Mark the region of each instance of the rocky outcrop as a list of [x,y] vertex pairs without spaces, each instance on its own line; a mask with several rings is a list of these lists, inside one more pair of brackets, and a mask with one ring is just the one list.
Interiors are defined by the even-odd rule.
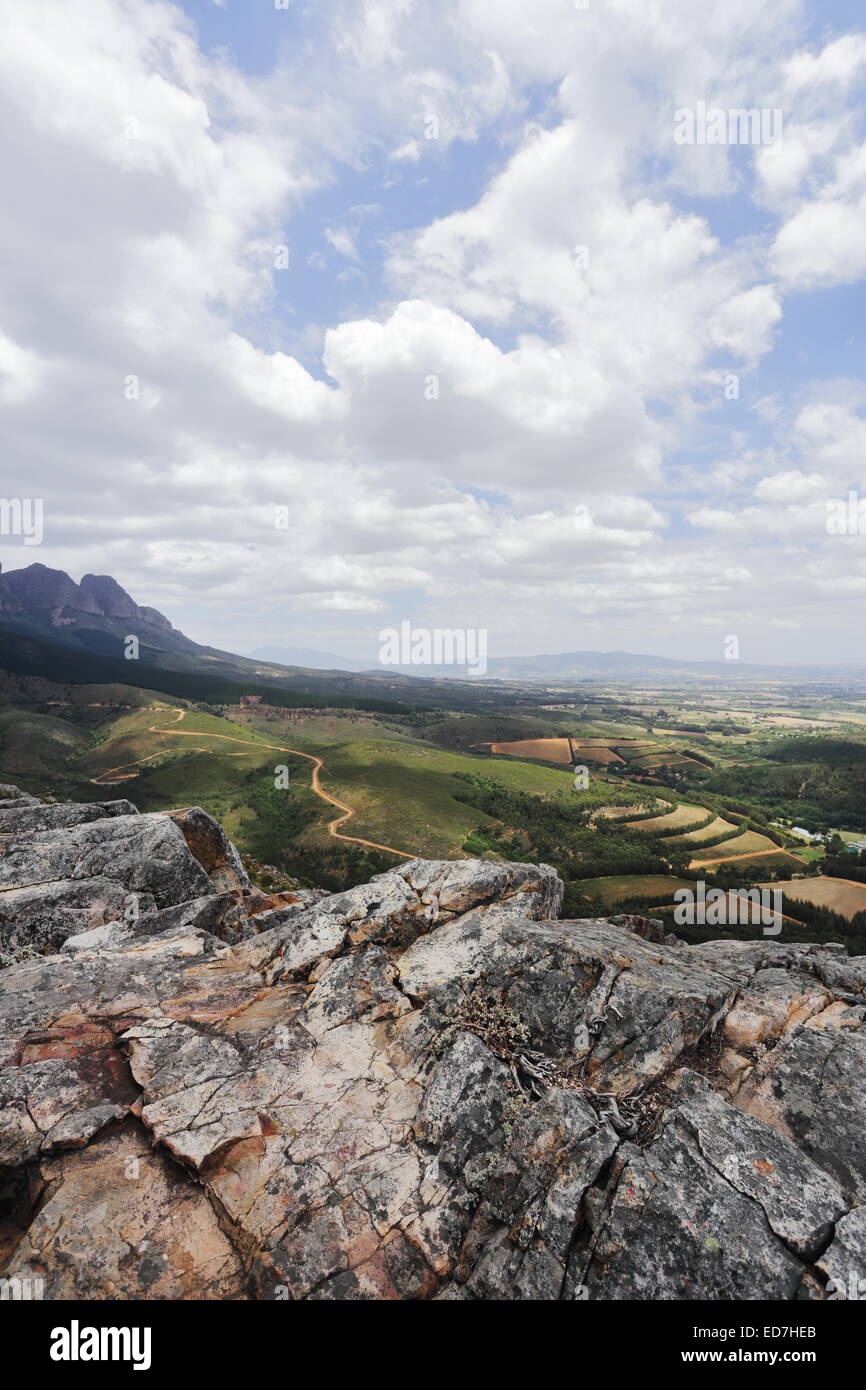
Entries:
[[199,808],[142,816],[128,803],[49,808],[7,796],[0,833],[0,918],[7,968],[0,970],[0,1244],[9,1278],[43,1278],[47,1298],[366,1299],[818,1299],[847,1296],[866,1279],[866,1098],[861,1090],[866,1036],[866,963],[832,947],[727,940],[696,947],[666,943],[647,919],[558,921],[563,889],[550,867],[481,861],[410,861],[346,893],[264,893],[253,887],[223,830]]

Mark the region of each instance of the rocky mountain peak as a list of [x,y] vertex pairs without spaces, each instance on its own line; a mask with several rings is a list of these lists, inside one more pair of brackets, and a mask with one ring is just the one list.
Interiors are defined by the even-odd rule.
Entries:
[[76,609],[81,612],[98,613],[98,604],[81,593],[78,585],[63,571],[55,570],[37,562],[19,570],[10,571],[0,575],[0,594],[10,597],[21,610],[47,610],[59,612],[67,608]]
[[88,616],[121,621],[126,619],[168,631],[173,630],[169,621],[155,609],[138,606],[125,590],[110,576],[85,575],[80,584],[76,584],[66,572],[51,569],[38,562],[21,569],[0,574],[0,611],[19,616],[41,618],[47,613],[52,626],[69,626],[79,623]]
[[101,613],[107,617],[134,617],[138,615],[138,607],[129,595],[112,577],[105,575],[84,574],[79,586],[79,593],[93,599]]

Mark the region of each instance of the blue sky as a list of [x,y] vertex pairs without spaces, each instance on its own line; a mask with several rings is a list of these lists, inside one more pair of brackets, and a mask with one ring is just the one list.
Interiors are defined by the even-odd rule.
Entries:
[[[39,559],[73,573],[108,572],[198,640],[237,650],[296,644],[374,660],[381,630],[407,619],[418,625],[486,629],[493,656],[591,647],[717,658],[732,631],[746,660],[857,661],[866,585],[866,536],[827,534],[827,503],[853,488],[866,497],[863,328],[866,287],[866,27],[856,4],[737,0],[705,14],[690,1],[593,0],[585,12],[566,0],[339,0],[277,10],[271,0],[70,0],[59,23],[36,8],[17,20],[3,55],[7,186],[17,190],[3,213],[7,269],[0,304],[0,396],[9,442],[9,494],[44,496],[47,522]],[[677,144],[674,113],[708,107],[782,110],[784,136],[774,147]],[[10,569],[35,558],[15,537],[0,537],[0,560]],[[273,524],[278,506],[291,512],[287,531]]]

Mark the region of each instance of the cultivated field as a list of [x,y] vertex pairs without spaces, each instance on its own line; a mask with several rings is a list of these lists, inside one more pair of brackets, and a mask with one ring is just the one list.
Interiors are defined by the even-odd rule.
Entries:
[[651,771],[666,767],[699,766],[695,761],[654,741],[608,737],[574,736],[570,738],[541,738],[490,742],[489,747],[493,754],[546,761],[562,764],[582,759],[604,765],[623,764],[634,770]]
[[594,812],[592,819],[595,820],[601,817],[608,819],[625,823],[629,822],[633,816],[639,813],[644,809],[648,810],[656,808],[648,806],[644,807],[634,803],[626,806],[614,805],[604,805]]
[[829,877],[822,876],[814,878],[797,880],[781,885],[760,885],[764,887],[782,887],[785,895],[797,901],[807,902],[829,908],[850,920],[856,913],[866,910],[866,885],[852,881]]
[[630,760],[632,764],[649,771],[665,767],[683,767],[688,766],[699,767],[700,765],[697,761],[681,754],[667,751],[645,754]]
[[652,899],[650,906],[657,907],[672,904],[673,895],[678,888],[695,886],[684,880],[670,875],[624,875],[601,877],[582,880],[575,885],[578,891],[588,896],[600,898],[606,906],[611,906],[621,901],[636,898]]
[[741,859],[771,855],[798,865],[802,862],[794,856],[781,849],[768,837],[753,831],[746,831],[719,844],[706,846],[695,853],[691,862],[691,867],[698,867],[702,864],[709,864],[734,858]]
[[550,738],[548,739],[534,739],[503,743],[495,742],[490,744],[490,752],[517,758],[541,760],[558,764],[569,764],[573,761],[569,738]]
[[[709,844],[717,841],[725,834],[737,828],[734,824],[717,816],[707,825],[696,831],[687,834],[666,838],[666,843],[688,846],[692,845]],[[720,854],[724,850],[720,848]]]
[[683,803],[677,806],[672,812],[650,819],[626,823],[628,828],[644,831],[666,831],[675,832],[685,826],[698,823],[711,814],[702,806],[687,804]]
[[599,763],[606,766],[612,764],[623,764],[624,760],[611,748],[599,742],[584,740],[573,740],[575,762],[584,757],[588,763],[592,762]]

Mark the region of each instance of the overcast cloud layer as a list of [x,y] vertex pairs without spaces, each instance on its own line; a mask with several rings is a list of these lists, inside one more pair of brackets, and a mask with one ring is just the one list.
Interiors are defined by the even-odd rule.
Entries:
[[[4,569],[38,561],[72,573],[109,573],[195,639],[238,651],[292,643],[374,659],[380,629],[407,619],[428,626],[488,628],[491,656],[598,647],[720,659],[727,634],[738,634],[745,661],[863,661],[866,535],[827,534],[827,500],[866,495],[866,398],[862,330],[866,268],[866,41],[849,6],[742,0],[707,7],[680,0],[448,0],[349,0],[277,9],[271,0],[191,0],[186,8],[147,0],[68,0],[59,7],[0,0],[4,207],[0,308],[0,395],[5,441],[4,496],[45,498],[45,542],[38,548],[0,537]],[[678,145],[674,114],[698,105],[782,111],[784,138],[773,146]]]

